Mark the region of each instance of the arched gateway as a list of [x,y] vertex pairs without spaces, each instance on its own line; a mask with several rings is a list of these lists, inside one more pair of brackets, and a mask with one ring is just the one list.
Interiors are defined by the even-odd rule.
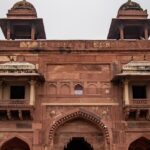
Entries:
[[109,149],[109,143],[110,143],[109,139],[109,135],[107,127],[103,124],[99,116],[96,115],[92,113],[82,109],[78,109],[64,115],[60,118],[56,120],[55,120],[51,126],[49,134],[51,149],[56,150],[75,150],[74,147],[78,150],[104,150]]
[[29,145],[27,143],[20,139],[16,137],[13,138],[9,140],[4,143],[3,144],[0,149],[1,150],[30,150]]

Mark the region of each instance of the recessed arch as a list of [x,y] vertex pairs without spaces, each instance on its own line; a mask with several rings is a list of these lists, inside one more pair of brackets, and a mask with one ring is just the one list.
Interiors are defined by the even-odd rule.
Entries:
[[56,95],[57,93],[57,86],[54,84],[50,84],[48,87],[48,93],[51,95]]
[[109,144],[110,142],[109,132],[108,129],[101,120],[102,119],[98,116],[90,112],[83,109],[78,109],[76,110],[75,110],[69,113],[64,115],[58,119],[54,121],[55,122],[51,125],[49,133],[49,137],[50,141],[54,138],[54,135],[56,131],[59,127],[63,125],[67,122],[75,119],[82,119],[86,120],[90,122],[102,130],[103,133],[107,143]]
[[87,94],[98,94],[97,89],[97,85],[95,84],[89,84],[87,87]]
[[21,139],[17,137],[12,137],[14,138],[8,139],[2,143],[1,148],[0,149],[3,150],[9,150],[11,149],[14,150],[12,149],[16,150],[14,149],[19,150],[30,150],[30,147],[28,143]]
[[62,84],[64,85],[61,85],[60,92],[61,95],[70,95],[71,93],[70,85],[66,84]]

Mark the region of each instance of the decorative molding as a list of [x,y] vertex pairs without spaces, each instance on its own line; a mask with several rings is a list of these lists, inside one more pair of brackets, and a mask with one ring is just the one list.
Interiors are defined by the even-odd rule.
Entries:
[[43,106],[119,106],[119,103],[42,103]]

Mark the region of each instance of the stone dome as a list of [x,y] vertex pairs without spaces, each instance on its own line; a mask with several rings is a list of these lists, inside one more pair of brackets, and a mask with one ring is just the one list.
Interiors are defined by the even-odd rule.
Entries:
[[35,7],[30,3],[25,0],[21,0],[23,1],[20,1],[14,4],[12,8],[8,11],[8,16],[16,16],[14,15],[21,16],[28,16],[26,15],[31,16],[32,16],[36,17],[37,15]]
[[119,8],[117,18],[124,19],[146,19],[148,17],[147,10],[143,10],[139,4],[130,0],[129,0],[125,3]]
[[127,1],[129,2],[127,2],[120,7],[119,11],[122,10],[139,10],[143,11],[143,10],[139,4],[130,0]]
[[35,11],[36,13],[36,10],[34,6],[30,3],[25,0],[18,2],[13,5],[12,9],[14,10],[18,9],[17,10],[21,9],[25,9]]

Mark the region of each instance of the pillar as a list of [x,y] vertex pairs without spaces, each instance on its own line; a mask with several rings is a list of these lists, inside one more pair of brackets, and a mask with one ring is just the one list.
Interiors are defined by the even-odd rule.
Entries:
[[35,40],[35,26],[32,22],[31,31],[31,39],[34,40]]
[[32,80],[30,82],[30,105],[34,105],[35,103],[35,87],[36,81]]
[[141,110],[137,109],[136,114],[136,120],[139,120],[140,111]]
[[18,110],[19,115],[19,119],[22,120],[23,120],[22,111],[20,110]]
[[148,40],[149,36],[148,31],[148,26],[146,25],[145,24],[144,33],[145,40]]
[[128,82],[129,84],[128,80],[125,80],[124,83],[124,97],[125,105],[129,105],[129,86]]
[[4,100],[3,99],[3,83],[4,82],[0,81],[0,101]]
[[10,121],[11,119],[11,114],[10,110],[7,110],[7,116]]
[[48,146],[46,145],[44,145],[44,150],[48,150]]
[[120,33],[120,39],[123,40],[124,38],[124,26],[122,24],[119,29]]
[[7,22],[7,40],[10,40],[11,36],[10,38],[11,34],[10,23],[11,22]]

